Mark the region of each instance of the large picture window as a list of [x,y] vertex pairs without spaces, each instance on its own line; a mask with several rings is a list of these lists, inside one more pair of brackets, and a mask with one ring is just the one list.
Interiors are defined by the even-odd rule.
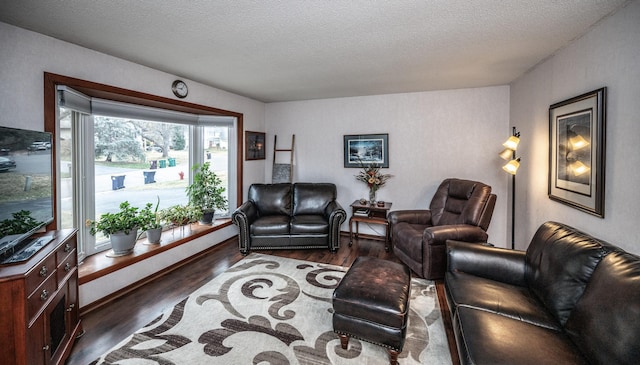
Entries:
[[195,114],[192,109],[187,112],[103,99],[87,95],[66,85],[57,84],[56,89],[57,139],[58,187],[58,228],[77,228],[79,232],[79,253],[81,257],[105,250],[110,248],[109,240],[102,235],[91,236],[84,224],[85,219],[98,219],[102,213],[117,211],[120,203],[124,201],[141,208],[146,204],[159,202],[160,209],[177,204],[187,204],[188,200],[185,190],[192,178],[192,165],[207,162],[223,183],[230,208],[224,212],[216,211],[216,217],[228,217],[233,207],[237,206],[238,186],[238,137],[242,119],[234,115]]

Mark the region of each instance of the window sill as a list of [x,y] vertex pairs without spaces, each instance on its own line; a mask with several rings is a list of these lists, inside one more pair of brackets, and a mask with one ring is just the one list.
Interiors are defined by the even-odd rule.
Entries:
[[79,284],[81,285],[109,274],[163,252],[189,242],[194,239],[208,234],[228,226],[232,224],[230,218],[224,218],[220,219],[216,219],[212,226],[195,224],[169,229],[162,233],[161,243],[157,244],[147,244],[145,239],[141,240],[135,245],[133,253],[125,256],[112,258],[106,256],[105,252],[97,253],[86,258],[79,264]]

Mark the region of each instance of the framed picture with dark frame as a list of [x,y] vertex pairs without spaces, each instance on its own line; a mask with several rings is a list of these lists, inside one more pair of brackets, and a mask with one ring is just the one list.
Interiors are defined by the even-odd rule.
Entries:
[[549,109],[549,119],[550,137],[548,194],[550,199],[563,203],[583,211],[604,218],[605,150],[606,108],[606,88],[601,88],[585,94],[551,105]]
[[344,135],[344,168],[358,168],[364,165],[374,164],[382,168],[389,168],[388,139],[388,134],[370,134],[366,135]]
[[265,133],[259,132],[245,131],[245,160],[261,160],[265,159]]

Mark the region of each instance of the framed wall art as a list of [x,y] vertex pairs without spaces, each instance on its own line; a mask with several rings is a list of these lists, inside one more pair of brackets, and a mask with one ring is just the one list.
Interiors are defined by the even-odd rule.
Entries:
[[597,216],[604,217],[605,152],[606,102],[606,88],[603,88],[551,105],[549,109],[550,146],[549,159],[549,179],[548,190],[549,198]]
[[259,132],[245,131],[245,160],[260,160],[265,159],[265,133]]
[[388,141],[388,134],[371,134],[367,135],[344,135],[344,168],[359,168],[362,164],[366,165],[375,164],[380,167],[385,168],[389,168]]

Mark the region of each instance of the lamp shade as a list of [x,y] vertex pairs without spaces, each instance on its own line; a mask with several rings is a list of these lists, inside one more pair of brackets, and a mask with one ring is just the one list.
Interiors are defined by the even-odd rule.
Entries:
[[576,135],[570,138],[569,137],[569,142],[573,150],[577,150],[585,147],[589,145],[590,144],[585,138],[580,135]]
[[520,158],[509,161],[506,165],[503,166],[503,170],[510,174],[515,175],[520,165]]
[[576,161],[570,165],[570,167],[573,172],[575,176],[579,176],[589,171],[590,169],[591,168],[580,161]]
[[519,137],[518,137],[514,135],[512,136],[510,136],[507,141],[503,143],[503,146],[508,149],[515,151],[516,150],[519,143]]
[[504,148],[499,154],[500,157],[504,160],[508,161],[513,158],[513,150],[509,149],[510,148]]

